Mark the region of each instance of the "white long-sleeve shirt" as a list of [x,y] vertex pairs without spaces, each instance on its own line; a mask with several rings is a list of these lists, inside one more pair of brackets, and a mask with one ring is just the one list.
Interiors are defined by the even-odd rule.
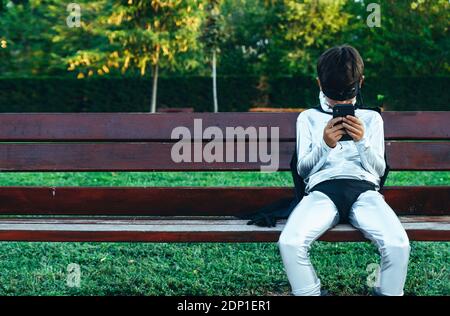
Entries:
[[[309,109],[304,111],[298,116],[296,128],[297,138],[297,153],[298,159],[297,170],[299,174],[305,181],[305,192],[308,193],[311,188],[322,181],[341,178],[365,180],[374,183],[376,190],[379,190],[380,177],[384,174],[385,169],[384,150],[384,140],[383,121],[380,114],[372,110],[356,109],[355,114],[364,124],[364,137],[359,141],[339,141],[334,148],[329,147],[323,139],[323,130],[332,116],[314,109]],[[324,111],[332,113],[332,109],[321,99],[321,106]]]

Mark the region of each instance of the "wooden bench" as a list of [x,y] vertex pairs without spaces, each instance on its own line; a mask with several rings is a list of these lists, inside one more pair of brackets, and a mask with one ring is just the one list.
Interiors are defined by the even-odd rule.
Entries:
[[[291,187],[271,187],[266,187],[1,187],[0,192],[0,240],[7,241],[136,241],[159,242],[277,242],[283,222],[272,228],[263,228],[246,224],[246,220],[236,219],[236,215],[250,213],[275,200],[294,195]],[[125,113],[107,114],[0,114],[0,170],[4,172],[35,171],[260,171],[260,164],[251,162],[176,163],[171,160],[171,149],[176,140],[171,139],[172,129],[181,125],[192,129],[194,117],[203,119],[203,127],[216,126],[222,129],[235,126],[280,127],[280,170],[289,170],[290,156],[295,147],[295,124],[298,113],[161,113],[157,114]],[[387,157],[393,171],[398,170],[450,170],[450,112],[384,112]],[[450,186],[390,186],[383,189],[386,200],[398,214],[411,240],[450,241]],[[327,241],[352,241],[365,240],[360,233],[348,225],[339,225],[320,238]]]

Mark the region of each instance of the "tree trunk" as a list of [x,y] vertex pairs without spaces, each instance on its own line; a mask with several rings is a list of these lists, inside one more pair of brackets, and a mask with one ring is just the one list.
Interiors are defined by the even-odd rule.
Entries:
[[217,85],[216,80],[217,82],[216,65],[216,51],[217,50],[213,49],[212,72],[213,82],[213,89],[214,107],[214,112],[217,113],[218,111],[217,89]]
[[151,109],[151,113],[156,113],[156,108],[157,92],[158,74],[158,64],[157,64],[153,66],[153,83],[152,94]]

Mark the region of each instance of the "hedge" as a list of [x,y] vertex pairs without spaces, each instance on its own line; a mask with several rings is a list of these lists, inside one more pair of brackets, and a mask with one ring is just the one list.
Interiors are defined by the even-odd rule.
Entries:
[[[66,78],[2,78],[0,82],[0,112],[147,112],[150,106],[152,78],[99,78],[82,80]],[[251,107],[261,106],[274,107],[310,107],[318,103],[318,88],[314,79],[305,77],[282,77],[265,79],[256,77],[244,77],[218,77],[218,88],[219,107],[221,111],[246,111]],[[426,78],[373,78],[366,80],[363,92],[366,105],[384,105],[385,110],[450,110],[450,93],[448,87],[449,77],[428,77]],[[177,107],[191,107],[200,112],[212,110],[212,86],[210,77],[172,77],[168,78],[160,78],[158,85],[158,108]],[[380,95],[385,96],[381,102]]]

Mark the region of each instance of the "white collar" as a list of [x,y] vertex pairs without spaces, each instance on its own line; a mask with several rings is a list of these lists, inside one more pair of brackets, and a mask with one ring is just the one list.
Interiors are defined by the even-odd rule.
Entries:
[[[319,94],[320,105],[323,110],[324,111],[328,113],[333,113],[333,110],[331,106],[330,108],[328,101],[327,103],[327,99],[325,95],[321,90]],[[353,98],[352,103],[354,106],[356,103],[356,98],[357,97]]]

